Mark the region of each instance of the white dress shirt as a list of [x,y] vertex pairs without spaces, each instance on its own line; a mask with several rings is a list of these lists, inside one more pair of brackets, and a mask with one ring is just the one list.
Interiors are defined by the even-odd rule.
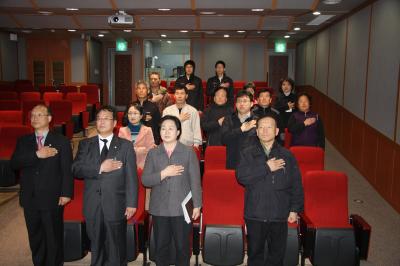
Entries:
[[99,144],[100,154],[103,148],[104,144],[105,143],[101,140],[103,139],[107,139],[108,140],[106,145],[107,145],[108,150],[110,149],[110,145],[113,137],[113,134],[111,134],[111,135],[104,138],[99,135],[98,134]]

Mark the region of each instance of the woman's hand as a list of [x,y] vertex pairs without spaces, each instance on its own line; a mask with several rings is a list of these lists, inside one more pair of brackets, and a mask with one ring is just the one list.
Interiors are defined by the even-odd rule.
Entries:
[[193,220],[197,220],[200,216],[200,208],[194,208],[193,211],[192,218]]
[[165,169],[161,171],[161,180],[163,180],[167,177],[172,176],[176,176],[181,175],[184,170],[184,167],[181,165],[168,165]]

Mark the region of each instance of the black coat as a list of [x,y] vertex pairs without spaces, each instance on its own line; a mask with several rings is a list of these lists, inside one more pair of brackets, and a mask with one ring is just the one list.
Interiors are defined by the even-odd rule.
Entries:
[[204,100],[202,84],[202,80],[198,77],[194,75],[191,75],[189,79],[185,75],[180,77],[176,80],[175,87],[180,86],[184,87],[187,84],[192,84],[196,86],[193,90],[188,90],[188,97],[186,101],[186,103],[192,106],[198,110],[199,111],[203,111],[204,107]]
[[58,207],[59,197],[67,197],[72,198],[73,194],[73,178],[71,170],[72,158],[72,151],[70,141],[65,137],[55,133],[49,132],[46,137],[44,145],[56,148],[58,152],[55,156],[44,159],[39,159],[36,154],[37,148],[36,136],[33,134],[26,135],[18,139],[16,147],[11,159],[11,167],[20,171],[20,203],[23,208],[31,208],[45,210],[54,209]]
[[218,146],[222,145],[222,125],[220,126],[218,122],[219,119],[233,113],[233,108],[227,104],[220,106],[215,104],[211,104],[204,112],[201,118],[201,128],[206,132],[207,136],[207,141],[208,145],[213,146]]
[[[303,212],[304,196],[300,172],[296,160],[292,153],[275,142],[268,157],[266,155],[258,138],[254,137],[252,141],[240,151],[240,161],[236,169],[236,175],[238,182],[245,187],[245,207],[244,218],[262,221],[270,221],[283,222],[287,221],[290,212]],[[286,164],[284,169],[272,172],[265,162],[273,157],[284,160]]]
[[[242,124],[239,119],[237,113],[235,113],[226,116],[223,122],[222,127],[222,141],[223,145],[226,145],[226,168],[231,169],[235,169],[238,163],[239,159],[239,151],[241,150],[242,146],[246,145],[246,139],[250,136],[255,136],[256,133],[254,128],[246,132],[242,132],[240,128]],[[245,122],[255,119],[255,118],[251,116]]]
[[207,82],[207,96],[212,97],[214,96],[214,93],[217,88],[219,88],[221,83],[229,83],[229,87],[225,89],[227,89],[227,94],[228,102],[232,107],[234,103],[234,93],[233,80],[229,77],[224,74],[224,75],[221,81],[219,80],[218,76],[214,76],[209,78]]
[[290,117],[295,110],[292,110],[292,112],[285,112],[290,109],[288,107],[288,102],[292,102],[295,103],[296,101],[296,94],[292,92],[287,96],[282,93],[279,94],[276,100],[276,102],[274,106],[280,113],[281,114],[282,122],[284,127],[287,127],[287,124]]
[[155,144],[159,144],[161,139],[159,129],[159,125],[161,117],[160,111],[159,110],[156,104],[153,103],[148,100],[145,100],[142,105],[139,100],[135,102],[143,107],[143,111],[144,113],[143,117],[145,117],[146,113],[150,113],[152,117],[152,119],[148,121],[144,121],[143,123],[144,125],[152,128],[154,140],[155,140]]

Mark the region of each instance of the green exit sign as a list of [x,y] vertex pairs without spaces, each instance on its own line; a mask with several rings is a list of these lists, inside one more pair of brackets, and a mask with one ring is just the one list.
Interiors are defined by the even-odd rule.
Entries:
[[123,51],[127,51],[128,49],[128,45],[127,41],[121,38],[120,38],[116,40],[116,51],[123,52]]
[[278,53],[285,53],[287,48],[286,42],[281,40],[277,40],[276,42],[275,40],[275,52]]

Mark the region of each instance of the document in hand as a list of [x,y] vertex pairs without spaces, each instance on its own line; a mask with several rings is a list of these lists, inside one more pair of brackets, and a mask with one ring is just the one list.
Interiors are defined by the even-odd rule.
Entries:
[[185,221],[189,224],[191,222],[191,218],[193,214],[193,208],[194,208],[193,204],[192,195],[191,191],[190,191],[182,202],[181,204],[184,216]]

